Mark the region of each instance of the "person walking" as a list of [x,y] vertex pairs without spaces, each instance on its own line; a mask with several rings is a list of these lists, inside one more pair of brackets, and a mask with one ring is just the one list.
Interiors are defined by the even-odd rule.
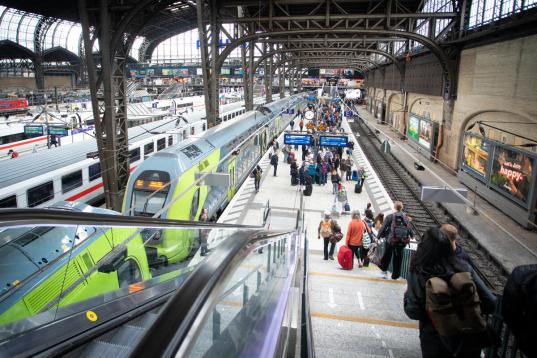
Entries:
[[358,267],[362,268],[363,264],[361,254],[362,242],[363,234],[366,229],[365,224],[361,218],[359,211],[352,211],[352,217],[347,229],[346,239],[346,243],[356,257],[358,261]]
[[370,220],[374,220],[374,215],[372,209],[372,204],[370,203],[368,203],[365,208],[364,213],[365,217]]
[[351,179],[352,181],[352,172],[353,162],[350,156],[349,156],[345,159],[346,175],[346,180],[350,181]]
[[274,176],[277,176],[278,157],[278,156],[276,152],[274,152],[271,157],[270,162],[270,163],[274,168]]
[[334,167],[331,173],[331,180],[333,187],[333,194],[337,194],[339,190],[340,178],[339,174],[337,172]]
[[262,177],[262,170],[260,166],[258,165],[254,168],[253,173],[255,190],[256,194],[259,190],[261,177]]
[[337,231],[335,226],[338,225],[336,221],[332,219],[330,211],[325,211],[323,219],[320,222],[318,228],[318,239],[323,238],[324,242],[324,260],[334,260],[333,256],[335,248],[335,243],[330,242],[330,238],[333,232]]
[[295,123],[293,118],[290,122],[289,126],[290,124],[290,128],[292,132],[294,129],[294,127]]
[[301,119],[299,123],[299,128],[301,133],[303,131],[304,123],[303,119]]
[[378,234],[378,238],[385,238],[385,251],[381,260],[381,264],[380,268],[384,278],[387,278],[387,270],[393,257],[393,271],[391,277],[393,280],[397,280],[400,276],[401,272],[401,267],[404,247],[408,244],[412,236],[412,232],[410,228],[410,223],[407,216],[403,211],[403,203],[397,200],[394,204],[394,213],[387,216]]
[[[450,357],[467,358],[476,358],[481,357],[481,349],[487,344],[481,344],[482,340],[476,339],[476,335],[459,334],[447,337],[441,336],[433,323],[427,310],[428,294],[426,288],[432,278],[440,278],[448,283],[455,274],[465,272],[469,273],[479,297],[481,314],[493,313],[496,305],[496,298],[479,277],[469,263],[457,253],[454,242],[439,228],[434,227],[427,230],[423,235],[416,251],[412,256],[407,279],[407,290],[404,295],[404,310],[409,319],[419,320],[419,335],[422,358],[446,358]],[[444,318],[450,320],[450,316]]]

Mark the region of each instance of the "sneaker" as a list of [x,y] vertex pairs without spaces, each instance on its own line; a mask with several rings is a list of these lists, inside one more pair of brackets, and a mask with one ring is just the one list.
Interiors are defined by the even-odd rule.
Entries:
[[330,260],[334,260],[334,258],[331,254],[329,257]]

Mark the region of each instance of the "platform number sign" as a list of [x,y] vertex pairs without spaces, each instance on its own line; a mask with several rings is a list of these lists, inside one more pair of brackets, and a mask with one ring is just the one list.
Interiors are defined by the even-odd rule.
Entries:
[[352,110],[348,110],[344,112],[345,117],[351,117],[353,116],[353,112]]
[[294,114],[294,108],[288,108],[286,112],[288,114]]

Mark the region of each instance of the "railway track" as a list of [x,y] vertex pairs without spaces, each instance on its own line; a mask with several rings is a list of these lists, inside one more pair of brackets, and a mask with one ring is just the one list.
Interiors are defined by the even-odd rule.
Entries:
[[352,131],[359,134],[358,143],[372,165],[392,199],[404,202],[405,211],[411,219],[411,224],[415,235],[419,238],[428,228],[446,223],[452,224],[458,228],[461,238],[459,242],[472,260],[476,271],[486,284],[493,290],[498,293],[502,292],[507,279],[507,273],[499,262],[495,261],[479,244],[472,235],[468,232],[440,205],[420,201],[421,186],[411,173],[391,154],[382,152],[380,148],[380,141],[372,130],[364,124],[362,119],[358,119],[353,123],[349,123]]

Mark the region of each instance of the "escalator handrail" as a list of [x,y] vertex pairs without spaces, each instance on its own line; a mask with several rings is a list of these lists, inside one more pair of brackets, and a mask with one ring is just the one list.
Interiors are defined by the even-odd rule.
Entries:
[[221,243],[218,247],[206,260],[203,265],[197,268],[187,279],[183,285],[168,301],[159,314],[157,318],[144,336],[140,340],[132,352],[131,357],[145,357],[149,356],[174,357],[180,347],[185,347],[194,342],[195,337],[188,337],[189,332],[197,325],[201,324],[210,307],[219,299],[219,289],[223,290],[228,279],[247,256],[255,249],[270,239],[293,233],[293,231],[260,231],[254,232],[239,231],[235,233],[227,240]]
[[150,217],[103,214],[72,211],[57,209],[22,209],[0,209],[0,228],[14,226],[35,226],[66,225],[86,225],[104,227],[116,227],[161,228],[229,228],[260,229],[261,226],[246,225],[226,224],[211,222],[207,223],[195,221],[177,220],[154,218]]

